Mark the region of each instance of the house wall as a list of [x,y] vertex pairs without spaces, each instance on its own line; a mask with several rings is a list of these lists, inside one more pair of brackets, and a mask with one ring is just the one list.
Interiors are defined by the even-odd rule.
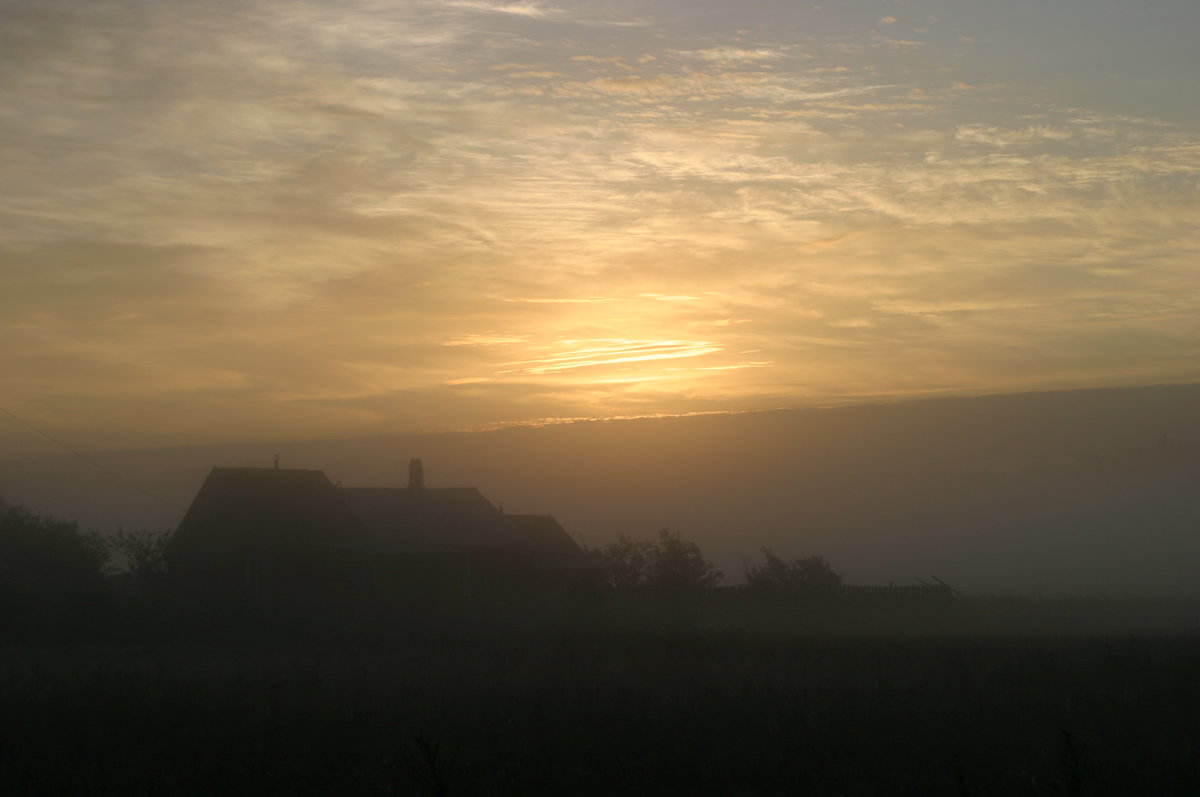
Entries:
[[354,560],[328,552],[276,551],[259,549],[238,551],[215,555],[177,558],[170,563],[169,573],[174,594],[193,614],[216,621],[252,618],[317,617],[330,612],[343,610],[351,604],[355,595]]
[[497,552],[391,555],[332,550],[303,552],[257,549],[206,556],[175,557],[170,563],[170,578],[176,600],[193,618],[213,624],[254,620],[341,627],[355,623],[381,628],[433,626],[470,619],[481,622],[562,622],[579,615],[598,596],[589,574],[537,569],[526,556]]

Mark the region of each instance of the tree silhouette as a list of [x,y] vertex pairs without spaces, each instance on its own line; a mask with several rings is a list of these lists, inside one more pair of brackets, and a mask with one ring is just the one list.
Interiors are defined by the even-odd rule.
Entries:
[[108,557],[108,545],[98,535],[81,531],[76,523],[41,516],[21,506],[0,506],[0,613],[16,619],[55,621],[81,617],[96,608],[104,592],[103,569]]
[[654,554],[654,546],[652,542],[633,540],[622,534],[616,542],[606,546],[600,551],[605,570],[607,584],[612,588],[621,591],[629,591],[645,586],[648,580],[651,560]]
[[776,600],[802,600],[834,595],[842,583],[842,577],[820,556],[785,561],[764,545],[761,549],[765,558],[765,563],[745,568],[744,572],[748,591],[759,596]]
[[125,559],[125,565],[132,577],[135,585],[139,591],[150,590],[160,585],[166,575],[165,551],[170,538],[170,532],[153,532],[144,530],[131,532],[120,530],[110,541],[110,550]]
[[648,586],[657,591],[670,595],[685,594],[715,587],[721,580],[722,572],[703,559],[697,544],[682,539],[678,532],[662,529],[659,533],[659,540],[654,549],[654,556],[651,561]]
[[616,542],[605,547],[601,552],[606,567],[609,586],[620,591],[640,590],[670,596],[687,596],[714,587],[721,581],[722,573],[705,560],[696,544],[683,539],[681,534],[664,528],[658,531],[658,541],[634,541],[623,535]]

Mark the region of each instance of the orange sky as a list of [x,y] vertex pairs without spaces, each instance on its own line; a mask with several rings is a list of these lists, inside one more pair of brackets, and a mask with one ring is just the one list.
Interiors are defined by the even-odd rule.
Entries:
[[[482,427],[547,419],[735,411],[916,396],[1200,380],[1200,192],[1200,62],[1190,39],[1200,19],[1193,2],[1107,3],[843,2],[506,2],[477,0],[170,2],[0,2],[0,130],[5,179],[0,188],[0,406],[81,449]],[[51,444],[8,416],[0,416],[0,451],[9,457],[49,450]]]

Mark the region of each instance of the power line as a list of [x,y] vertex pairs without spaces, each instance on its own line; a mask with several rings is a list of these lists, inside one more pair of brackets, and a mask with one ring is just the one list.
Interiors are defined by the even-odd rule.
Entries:
[[175,510],[185,510],[180,504],[164,498],[149,491],[98,461],[72,447],[61,440],[0,405],[0,412],[12,418],[29,429],[53,443],[85,463],[103,472],[111,478],[128,488],[163,504]]

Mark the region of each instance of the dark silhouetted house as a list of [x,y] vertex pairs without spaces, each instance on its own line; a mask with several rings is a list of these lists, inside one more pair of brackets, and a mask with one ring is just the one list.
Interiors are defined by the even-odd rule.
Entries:
[[597,558],[586,553],[552,515],[505,515],[506,519],[521,533],[531,546],[527,567],[531,583],[540,595],[556,596],[572,604],[584,603],[595,598],[602,582],[602,568]]
[[170,541],[165,554],[171,581],[189,602],[218,616],[249,608],[260,613],[274,613],[283,599],[289,609],[316,609],[344,601],[350,593],[350,577],[357,563],[351,547],[367,542],[367,527],[354,515],[322,471],[214,467],[209,474]]
[[571,560],[582,552],[580,547],[569,535],[552,515],[516,515],[510,514],[505,516],[508,520],[535,549],[538,555],[547,559],[560,558]]
[[166,554],[171,578],[187,601],[222,612],[337,618],[349,612],[397,618],[467,606],[497,608],[549,616],[599,582],[599,567],[550,516],[506,516],[475,488],[426,488],[421,460],[412,460],[407,488],[345,488],[332,485],[322,471],[213,467],[171,541]]

